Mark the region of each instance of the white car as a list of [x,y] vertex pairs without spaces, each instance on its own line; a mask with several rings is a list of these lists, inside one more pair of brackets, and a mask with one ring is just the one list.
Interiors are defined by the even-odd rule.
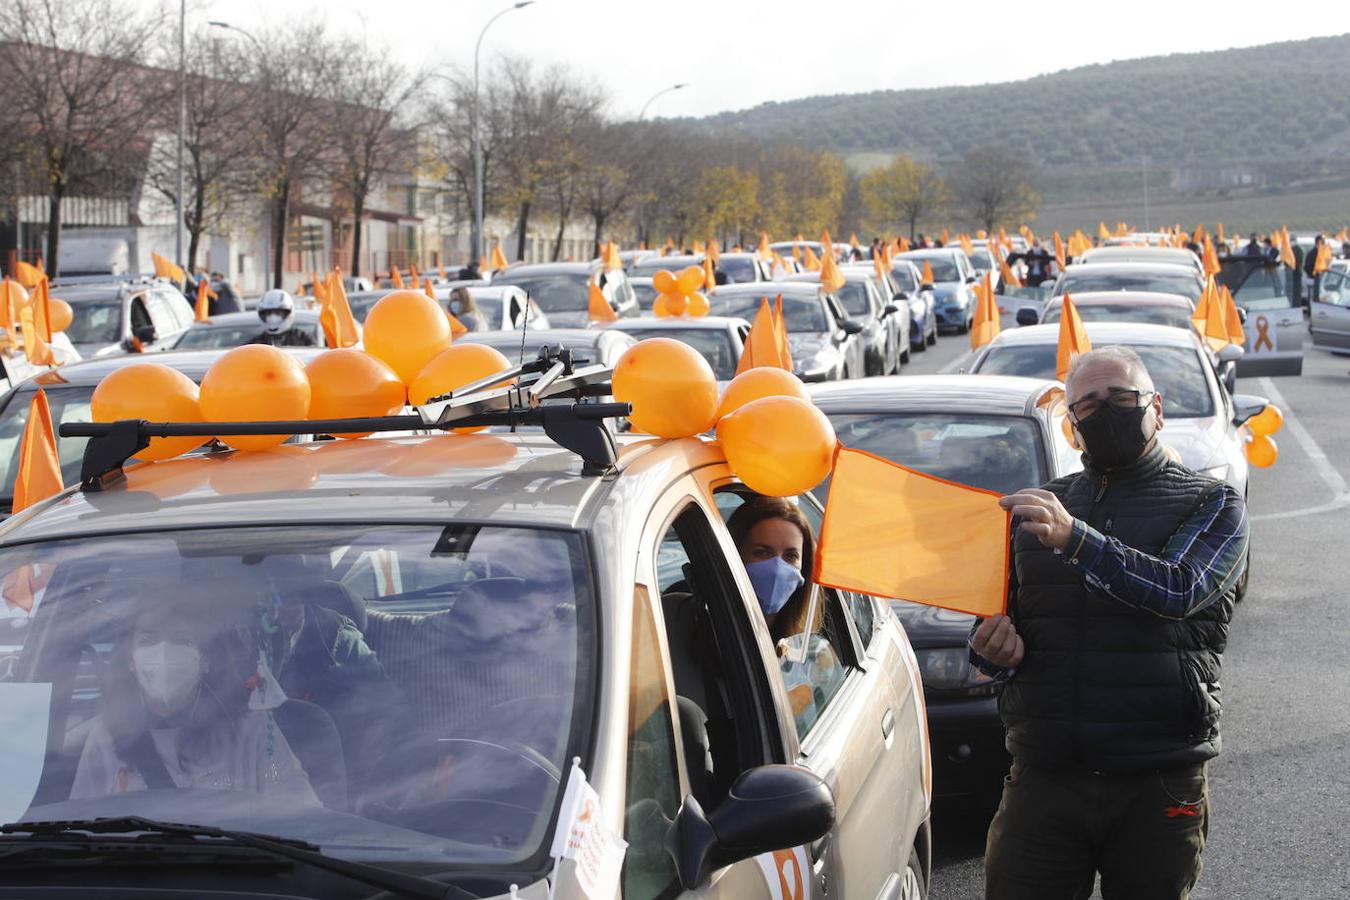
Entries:
[[[468,287],[472,299],[484,314],[488,330],[521,330],[528,320],[528,328],[532,330],[543,330],[551,327],[548,317],[533,300],[529,299],[521,288],[509,285]],[[438,290],[438,298],[444,307],[448,303],[449,292],[443,300]]]
[[1204,271],[1202,262],[1197,255],[1186,248],[1147,246],[1105,246],[1093,248],[1083,253],[1075,260],[1075,264],[1110,263],[1161,263],[1188,266],[1195,269],[1203,277]]
[[1203,274],[1192,266],[1171,263],[1111,262],[1107,263],[1075,263],[1067,266],[1055,282],[1050,296],[1076,295],[1089,292],[1126,291],[1179,294],[1195,302],[1200,298],[1205,286]]
[[734,378],[750,327],[749,322],[739,317],[706,316],[697,318],[681,317],[622,319],[606,326],[608,330],[621,331],[639,341],[654,337],[664,337],[681,341],[693,347],[708,361],[718,381],[725,382]]

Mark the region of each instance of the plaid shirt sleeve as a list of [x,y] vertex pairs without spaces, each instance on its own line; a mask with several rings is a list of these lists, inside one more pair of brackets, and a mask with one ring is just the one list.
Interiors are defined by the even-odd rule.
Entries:
[[1181,524],[1158,557],[1142,553],[1076,519],[1069,541],[1061,557],[1065,563],[1078,568],[1088,589],[1129,606],[1168,619],[1183,619],[1209,606],[1237,583],[1248,551],[1248,521],[1244,499],[1229,485],[1225,484]]

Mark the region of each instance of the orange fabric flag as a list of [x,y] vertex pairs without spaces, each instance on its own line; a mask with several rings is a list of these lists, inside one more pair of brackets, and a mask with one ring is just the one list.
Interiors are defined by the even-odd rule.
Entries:
[[713,256],[710,254],[704,257],[702,267],[704,271],[704,290],[710,292],[716,288],[716,280]]
[[423,291],[427,297],[435,301],[437,300],[431,278],[427,277],[422,279],[421,283]]
[[930,262],[928,260],[924,260],[921,273],[922,283],[930,285],[935,283],[933,273]]
[[840,446],[837,451],[811,579],[822,585],[887,598],[898,598],[984,617],[1006,612],[1010,554],[1010,514],[998,505],[1000,495],[938,478],[864,452]]
[[416,265],[414,264],[410,264],[410,275],[411,283],[415,286],[422,283],[422,279]]
[[391,266],[391,281],[394,287],[398,289],[403,289],[405,284],[401,273],[398,266]]
[[885,260],[885,254],[883,250],[874,254],[872,260],[875,272],[878,278],[884,280],[888,269]]
[[1066,267],[1065,244],[1059,232],[1055,231],[1052,235],[1056,265],[1061,271]]
[[821,235],[820,240],[822,247],[822,255],[827,253],[833,255],[834,253],[834,243],[828,229],[823,229]]
[[809,246],[803,246],[802,250],[804,254],[804,266],[807,271],[820,271],[822,263],[820,259]]
[[448,280],[445,269],[443,264],[438,264],[438,273],[441,281],[443,282]]
[[612,271],[622,269],[623,265],[618,246],[613,240],[607,242],[604,248],[603,259],[603,267],[608,271]]
[[0,286],[0,326],[5,332],[3,346],[7,349],[17,348],[19,335],[18,324],[19,311],[27,304],[29,294],[17,280],[7,278]]
[[[965,234],[960,234],[957,239],[959,244],[968,257],[974,258],[974,247],[971,238]],[[992,253],[997,246],[996,242],[991,241],[988,245]]]
[[860,248],[860,243],[855,231],[854,233],[850,233],[849,241],[850,247],[856,249]]
[[791,254],[796,261],[800,262],[802,259],[802,247],[798,244],[793,244],[791,247]]
[[1000,331],[999,311],[992,286],[992,275],[987,273],[976,286],[977,307],[970,331],[970,348],[974,350],[992,341]]
[[30,304],[33,309],[34,324],[38,337],[44,342],[49,343],[52,339],[53,331],[51,319],[51,306],[49,284],[45,274],[30,296]]
[[826,252],[821,260],[820,269],[820,281],[823,289],[830,293],[835,293],[845,285],[846,279],[835,260],[833,252]]
[[1225,305],[1214,280],[1211,276],[1208,280],[1191,318],[1194,326],[1199,333],[1213,349],[1218,350],[1229,342],[1229,333]]
[[1092,349],[1091,343],[1081,318],[1071,299],[1070,295],[1066,293],[1063,298],[1056,358],[1056,378],[1062,382],[1066,380],[1069,369],[1075,357]]
[[1322,245],[1318,248],[1314,261],[1312,273],[1315,276],[1321,273],[1329,270],[1332,257],[1330,245],[1324,241]]
[[18,469],[14,485],[12,513],[16,513],[64,490],[57,444],[48,402],[45,391],[39,389],[29,404],[27,421],[21,439]]
[[944,227],[939,237],[939,239],[942,245],[945,246],[950,243],[949,230]]
[[1246,339],[1244,327],[1234,298],[1227,286],[1220,286],[1220,295],[1223,301],[1225,314],[1225,322],[1229,342],[1240,346],[1245,345]]
[[902,253],[909,252],[912,248],[909,239],[904,237],[899,237],[896,242],[896,251]]
[[783,308],[783,298],[781,293],[776,296],[774,312],[775,327],[779,341],[779,366],[790,372],[795,371],[788,336],[788,329],[785,319]]
[[447,309],[446,314],[450,326],[452,341],[456,340],[463,335],[469,333],[469,329],[451,311]]
[[782,340],[778,333],[777,324],[768,299],[764,297],[746,338],[744,350],[736,371],[736,375],[755,367],[771,367],[786,368],[782,365],[781,348]]
[[609,302],[604,296],[602,290],[592,278],[588,283],[588,311],[589,319],[593,322],[612,322],[618,320],[618,316]]
[[1291,269],[1298,269],[1297,262],[1292,250],[1292,246],[1287,226],[1284,226],[1279,234],[1279,242],[1281,250],[1280,255],[1280,262],[1287,267]]
[[769,239],[767,232],[761,232],[756,252],[762,257],[766,259],[770,258],[773,254]]
[[1111,237],[1111,233],[1104,221],[1099,221],[1098,232],[1098,238],[1105,239]]
[[327,277],[325,288],[326,302],[320,312],[320,323],[324,331],[327,345],[331,347],[352,347],[360,340],[361,330],[351,311],[343,282],[339,270],[333,269]]
[[[196,322],[204,322],[209,321],[209,300],[216,297],[216,293],[212,289],[207,278],[203,277],[199,280],[194,305],[194,317]],[[320,287],[317,279],[314,283],[316,296],[318,298]]]
[[1225,243],[1225,231],[1223,223],[1216,223],[1216,239],[1219,244]]
[[501,246],[500,241],[494,244],[490,255],[489,268],[490,271],[498,271],[508,268],[508,263]]
[[716,238],[712,238],[707,242],[706,249],[706,259],[711,261],[714,266],[720,263],[720,243]]
[[1220,273],[1221,268],[1215,247],[1207,235],[1203,241],[1203,254],[1202,261],[1205,273],[1210,276],[1215,276]]
[[1206,236],[1202,224],[1198,224],[1192,236],[1192,242],[1198,244],[1202,244]]
[[46,277],[42,269],[38,267],[23,261],[17,261],[15,268],[14,278],[23,287],[30,290]]

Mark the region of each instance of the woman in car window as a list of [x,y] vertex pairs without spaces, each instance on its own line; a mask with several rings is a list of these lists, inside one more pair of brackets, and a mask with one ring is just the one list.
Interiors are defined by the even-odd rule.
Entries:
[[150,789],[208,789],[258,792],[309,805],[319,804],[308,778],[267,709],[276,703],[260,701],[260,679],[280,693],[268,673],[259,671],[257,641],[246,627],[223,617],[219,611],[229,605],[229,599],[206,592],[194,599],[165,597],[143,601],[129,631],[116,643],[103,679],[104,708],[90,732],[77,767],[71,794],[72,800]]
[[470,291],[463,286],[452,289],[449,299],[450,312],[467,328],[472,332],[482,331],[488,328],[485,316],[474,300]]
[[728,528],[745,565],[770,632],[777,642],[806,630],[809,600],[804,572],[811,572],[814,543],[812,527],[796,506],[783,499],[755,495],[746,500],[728,519]]

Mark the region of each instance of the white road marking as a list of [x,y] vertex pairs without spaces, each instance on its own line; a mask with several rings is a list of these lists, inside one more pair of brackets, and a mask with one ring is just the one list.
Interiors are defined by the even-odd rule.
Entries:
[[1264,377],[1259,380],[1267,399],[1276,404],[1284,414],[1284,427],[1300,446],[1319,475],[1331,490],[1332,498],[1330,502],[1302,509],[1253,515],[1252,521],[1261,521],[1301,517],[1334,511],[1350,505],[1350,486],[1344,477],[1334,466],[1312,436],[1292,412],[1290,406],[1269,377]]

